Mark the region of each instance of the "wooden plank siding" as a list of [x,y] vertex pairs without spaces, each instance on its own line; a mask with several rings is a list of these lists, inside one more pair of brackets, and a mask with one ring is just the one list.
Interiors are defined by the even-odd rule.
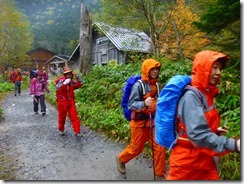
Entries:
[[34,68],[38,70],[46,70],[47,68],[46,61],[47,61],[51,58],[56,55],[55,53],[46,49],[40,47],[38,48],[37,48],[27,52],[27,54],[30,58],[30,60],[32,64],[29,66],[23,67],[22,70],[30,71],[30,70]]

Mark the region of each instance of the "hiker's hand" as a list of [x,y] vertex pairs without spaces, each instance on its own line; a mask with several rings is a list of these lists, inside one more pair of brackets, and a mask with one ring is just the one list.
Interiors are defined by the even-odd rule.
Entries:
[[67,79],[62,83],[65,85],[69,84],[71,80],[72,79]]
[[228,131],[228,127],[226,126],[222,126],[224,127],[218,127],[217,130],[218,134],[221,135],[225,135]]
[[34,95],[31,95],[32,98],[34,98]]
[[154,98],[149,97],[145,99],[147,100],[144,101],[146,107],[151,107],[152,105],[152,99]]
[[80,75],[78,74],[74,75],[76,76],[76,80],[80,81],[82,84],[83,82]]
[[240,139],[238,139],[237,142],[237,148],[240,153]]

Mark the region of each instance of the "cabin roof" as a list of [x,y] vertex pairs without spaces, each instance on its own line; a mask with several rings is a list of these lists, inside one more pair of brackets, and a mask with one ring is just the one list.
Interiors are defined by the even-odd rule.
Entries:
[[113,27],[105,23],[101,22],[95,22],[94,21],[93,26],[95,26],[106,35],[107,38],[115,45],[118,50],[125,51],[141,52],[146,53],[150,53],[151,51],[151,41],[150,37],[146,34],[144,32],[135,30],[131,30],[124,28],[117,27]]

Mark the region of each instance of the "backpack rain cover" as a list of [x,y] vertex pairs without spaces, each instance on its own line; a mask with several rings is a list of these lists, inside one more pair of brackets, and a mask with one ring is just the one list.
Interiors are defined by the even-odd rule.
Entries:
[[181,75],[177,75],[173,77],[172,77],[164,87],[161,91],[157,101],[155,119],[155,138],[157,143],[169,149],[173,146],[174,141],[176,140],[175,123],[176,123],[177,109],[178,103],[183,93],[183,89],[191,82],[191,77],[189,76]]
[[141,79],[141,76],[140,75],[136,75],[136,76],[129,77],[126,81],[126,82],[123,88],[122,89],[122,94],[123,92],[122,98],[121,105],[123,109],[124,116],[129,122],[131,119],[131,115],[132,111],[128,108],[128,103],[131,91],[133,86],[137,81]]

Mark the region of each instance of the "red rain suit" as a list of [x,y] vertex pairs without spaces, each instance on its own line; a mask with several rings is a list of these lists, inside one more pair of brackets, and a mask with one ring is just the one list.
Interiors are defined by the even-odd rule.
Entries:
[[62,83],[65,81],[66,77],[64,75],[63,77],[59,77],[59,78],[55,80],[57,92],[56,90],[56,98],[58,110],[58,128],[60,131],[64,131],[65,122],[67,114],[68,113],[70,120],[72,124],[75,135],[80,133],[80,121],[77,115],[77,112],[75,104],[75,99],[74,90],[78,89],[79,88],[83,85],[82,81],[78,80],[74,81],[75,80],[71,80],[71,81],[69,84],[65,85]]

